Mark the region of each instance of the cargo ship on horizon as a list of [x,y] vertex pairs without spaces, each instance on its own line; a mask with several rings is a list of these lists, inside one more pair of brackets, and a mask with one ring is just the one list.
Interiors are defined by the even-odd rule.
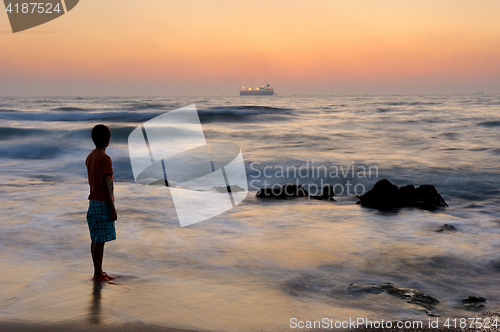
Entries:
[[240,96],[247,95],[253,95],[251,96],[260,95],[274,95],[274,91],[273,87],[268,84],[254,90],[250,87],[247,89],[246,90],[244,86],[240,92]]

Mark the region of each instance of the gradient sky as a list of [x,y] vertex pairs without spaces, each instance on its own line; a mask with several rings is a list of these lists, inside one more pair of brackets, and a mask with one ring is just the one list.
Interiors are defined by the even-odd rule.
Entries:
[[416,94],[471,93],[475,90],[483,90],[487,93],[500,93],[500,0],[480,0],[476,1],[450,0],[361,0],[345,1],[323,0],[296,1],[288,0],[218,0],[147,0],[82,0],[71,12],[47,24],[12,35],[6,12],[0,12],[0,95],[236,95],[242,86],[258,86],[268,82],[281,94]]

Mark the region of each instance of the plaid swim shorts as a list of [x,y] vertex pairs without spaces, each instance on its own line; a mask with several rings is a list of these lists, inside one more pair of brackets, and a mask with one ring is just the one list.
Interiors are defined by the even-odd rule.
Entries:
[[111,215],[109,205],[105,202],[90,200],[89,204],[89,208],[87,214],[87,220],[89,228],[91,240],[95,242],[99,242],[101,243],[115,240],[116,238],[115,225],[114,221],[110,221]]

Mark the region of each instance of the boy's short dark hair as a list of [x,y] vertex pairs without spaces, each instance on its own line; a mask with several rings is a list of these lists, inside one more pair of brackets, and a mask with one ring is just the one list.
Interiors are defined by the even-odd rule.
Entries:
[[101,148],[105,146],[109,141],[111,136],[111,132],[110,129],[106,126],[102,124],[97,124],[92,130],[91,136],[94,143],[97,148]]

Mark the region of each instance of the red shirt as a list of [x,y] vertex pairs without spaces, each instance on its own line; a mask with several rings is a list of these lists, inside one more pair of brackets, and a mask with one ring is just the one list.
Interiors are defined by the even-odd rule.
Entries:
[[88,179],[90,187],[90,194],[88,198],[89,200],[104,201],[102,202],[108,201],[104,193],[105,188],[102,187],[102,183],[101,176],[103,174],[111,176],[111,181],[109,182],[110,190],[113,199],[113,180],[112,176],[113,172],[111,158],[103,151],[98,149],[94,149],[88,156],[86,160],[86,165],[88,173]]

